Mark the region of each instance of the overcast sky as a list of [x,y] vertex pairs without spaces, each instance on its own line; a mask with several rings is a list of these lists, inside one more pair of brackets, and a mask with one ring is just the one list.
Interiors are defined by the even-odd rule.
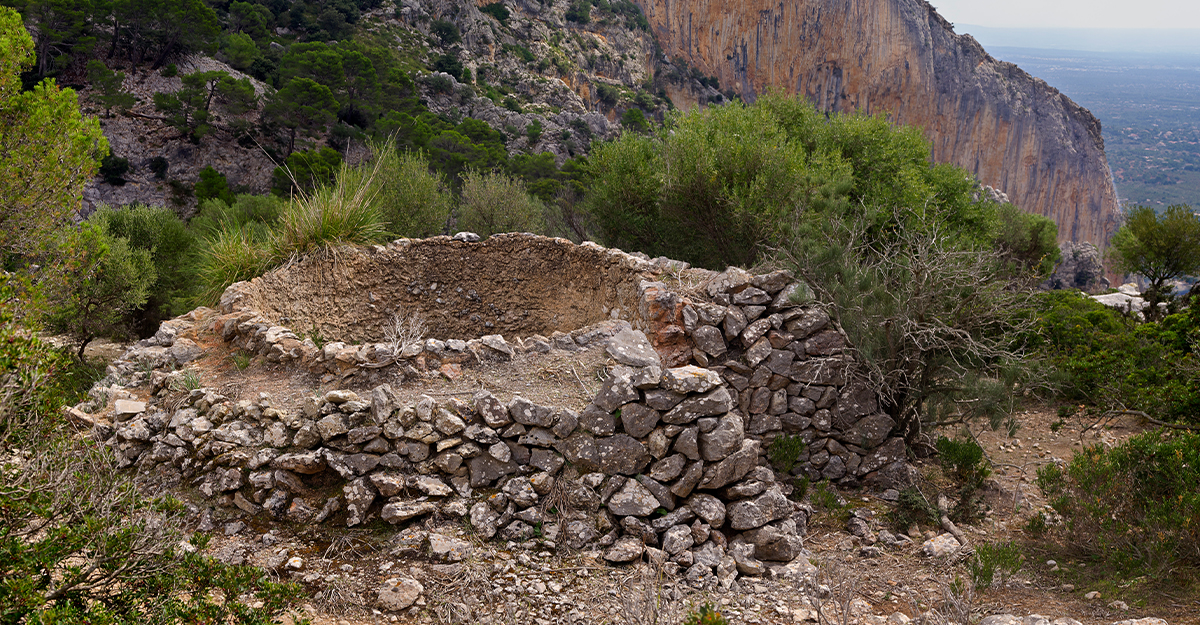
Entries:
[[1030,28],[1200,28],[1200,2],[1195,0],[929,0],[942,16],[956,24],[974,24],[995,27]]

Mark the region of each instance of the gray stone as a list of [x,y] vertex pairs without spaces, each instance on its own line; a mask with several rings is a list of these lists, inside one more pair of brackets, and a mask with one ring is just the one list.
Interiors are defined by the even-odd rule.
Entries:
[[484,425],[478,424],[473,424],[466,427],[463,433],[463,436],[482,445],[490,445],[500,441],[498,433],[493,429]]
[[565,461],[559,454],[547,449],[532,449],[529,465],[551,474],[555,474],[563,465]]
[[658,411],[638,403],[632,403],[621,406],[620,415],[623,427],[626,433],[635,438],[644,438],[657,426],[660,416]]
[[536,504],[538,500],[538,496],[532,485],[531,480],[527,477],[522,476],[510,479],[505,485],[502,491],[515,505],[521,508],[527,508]]
[[823,356],[828,356],[841,353],[845,345],[845,341],[841,334],[835,330],[829,329],[820,332],[805,341],[805,350],[808,355]]
[[876,448],[887,440],[889,435],[896,425],[894,421],[886,414],[877,414],[860,419],[852,428],[843,432],[840,437],[845,442],[868,450]]
[[606,436],[615,433],[615,429],[616,419],[612,413],[594,404],[588,404],[579,416],[579,426],[583,429],[599,436]]
[[377,604],[384,610],[396,612],[407,609],[414,604],[424,591],[423,586],[416,580],[409,578],[393,578],[386,581],[378,592]]
[[949,533],[944,533],[928,540],[923,543],[921,550],[922,554],[928,557],[944,557],[957,552],[961,545],[953,535]]
[[483,454],[467,461],[470,477],[470,488],[477,488],[484,487],[504,475],[515,473],[519,467],[511,461],[507,462],[502,462],[496,459],[489,454]]
[[512,451],[505,441],[501,441],[489,446],[487,451],[490,456],[501,463],[509,463],[512,459]]
[[451,488],[439,479],[428,475],[419,475],[414,478],[414,484],[417,489],[429,496],[438,497],[445,497],[451,495],[453,492]]
[[486,539],[490,539],[495,536],[498,529],[496,524],[499,516],[486,502],[478,502],[471,507],[470,512],[470,519],[473,529]]
[[653,479],[664,482],[668,482],[678,477],[682,472],[688,460],[681,454],[674,454],[656,462],[651,465],[649,474]]
[[682,506],[676,510],[654,519],[649,523],[655,532],[662,532],[671,527],[677,525],[685,525],[696,518],[694,512],[686,506]]
[[[773,349],[769,340],[764,337],[759,337],[750,347],[745,354],[746,363],[751,367],[757,367],[772,355]],[[761,320],[755,324],[767,321]],[[747,328],[746,332],[749,332],[751,328]]]
[[582,471],[595,471],[599,470],[598,454],[595,440],[592,435],[584,432],[576,432],[567,438],[559,441],[555,448],[572,464]]
[[520,437],[518,443],[521,445],[537,447],[552,447],[558,440],[549,429],[541,427],[534,427],[525,435]]
[[595,529],[594,524],[578,520],[567,522],[565,529],[565,540],[568,546],[574,549],[581,549],[586,545],[599,538],[599,532]]
[[601,472],[610,475],[635,475],[642,472],[650,462],[650,455],[644,445],[631,437],[623,434],[618,434],[613,436],[595,440],[596,459],[598,468]]
[[332,414],[319,420],[316,425],[318,431],[323,441],[327,441],[334,437],[345,434],[349,431],[343,415],[339,414]]
[[604,383],[593,401],[594,405],[600,407],[604,412],[611,413],[622,405],[640,400],[640,392],[636,387],[633,380],[636,374],[635,370],[626,366],[616,366],[609,377]]
[[760,451],[760,442],[753,440],[747,439],[742,441],[740,449],[718,463],[710,465],[706,470],[703,478],[697,487],[703,489],[719,489],[740,479],[757,465]]
[[691,393],[704,393],[720,385],[721,381],[719,376],[716,372],[691,365],[680,367],[670,368],[663,372],[661,384],[662,388],[684,394]]
[[284,454],[274,459],[271,463],[271,467],[302,474],[314,474],[322,471],[327,467],[325,456],[319,451],[311,451],[302,453]]
[[806,310],[804,314],[789,321],[785,324],[785,328],[796,336],[797,339],[803,339],[826,327],[830,320],[827,314],[823,311],[819,309],[814,309],[810,310]]
[[728,553],[734,559],[738,572],[744,575],[751,575],[755,576],[764,574],[766,570],[765,565],[760,561],[754,557],[756,548],[755,545],[743,542],[735,542],[730,545]]
[[658,538],[657,534],[653,528],[638,518],[633,516],[627,516],[621,519],[621,526],[625,534],[631,536],[638,538],[645,545],[652,546],[658,544]]
[[624,485],[608,499],[607,507],[612,513],[618,516],[646,516],[654,512],[660,505],[658,499],[648,490],[636,480],[625,480]]
[[715,297],[720,294],[733,294],[741,291],[751,284],[754,278],[752,274],[742,269],[734,267],[729,267],[723,272],[712,278],[705,288],[709,297]]
[[605,348],[607,353],[620,364],[637,367],[661,366],[661,359],[643,332],[626,328],[608,340]]
[[698,418],[703,417],[725,414],[733,408],[733,400],[725,386],[720,386],[706,393],[690,397],[684,400],[662,417],[665,423],[681,425],[692,422]]
[[420,516],[437,512],[437,506],[433,502],[425,501],[415,501],[393,500],[384,506],[381,512],[381,517],[386,521],[390,523],[395,524]]
[[784,518],[790,515],[792,510],[791,502],[776,487],[768,490],[764,493],[752,499],[737,501],[727,507],[727,515],[731,528],[735,530],[744,530],[758,528],[770,522]]
[[637,538],[629,536],[625,536],[617,540],[614,545],[604,552],[603,556],[605,560],[610,562],[621,563],[631,562],[641,557],[645,547],[641,540]]
[[692,336],[697,348],[714,357],[719,357],[727,352],[727,346],[721,331],[715,327],[710,325],[699,326],[692,334]]
[[642,390],[653,389],[658,387],[661,383],[662,369],[659,365],[650,366],[636,369],[631,381],[635,388]]
[[446,435],[451,436],[463,431],[465,427],[463,420],[444,408],[439,408],[434,412],[433,424],[436,429]]
[[825,480],[835,481],[844,477],[847,473],[846,465],[840,456],[832,455],[821,471],[821,475]]
[[661,507],[669,511],[675,510],[675,497],[668,487],[644,474],[636,476],[637,481],[653,494],[658,501]]
[[368,511],[376,499],[377,491],[368,478],[358,478],[347,483],[343,490],[348,513],[347,526],[353,526],[358,525],[366,521]]
[[696,493],[687,499],[686,505],[695,515],[713,528],[718,528],[724,525],[726,517],[726,506],[717,497],[704,493]]
[[645,392],[645,401],[646,405],[656,410],[662,411],[666,411],[670,410],[679,404],[687,395],[664,389],[652,389]]
[[906,448],[903,437],[894,437],[872,451],[863,460],[856,471],[856,474],[862,476],[896,462],[906,460]]
[[749,322],[741,309],[735,306],[729,306],[723,322],[723,326],[725,338],[731,341],[738,338]]
[[695,426],[686,428],[680,433],[676,439],[674,447],[675,451],[682,454],[690,460],[701,460],[699,448],[699,428]]
[[682,477],[671,487],[671,492],[678,497],[686,497],[693,491],[703,478],[704,472],[704,465],[703,461],[696,461],[689,465]]
[[579,425],[579,415],[573,411],[568,409],[561,409],[554,414],[555,423],[550,430],[559,438],[565,438],[571,435]]
[[730,412],[720,418],[716,428],[708,432],[702,432],[699,437],[699,450],[704,461],[715,462],[722,460],[740,448],[745,437],[744,424],[741,415],[735,412]]
[[695,542],[690,528],[686,525],[678,524],[667,529],[662,538],[662,549],[671,555],[676,555],[691,548]]
[[486,391],[481,391],[474,396],[476,411],[480,414],[487,426],[494,428],[500,428],[512,422],[507,408],[493,395]]
[[886,465],[881,468],[866,474],[863,480],[865,486],[879,490],[883,490],[887,493],[895,493],[911,486],[919,477],[919,472],[904,459],[900,459]]
[[742,306],[754,305],[756,306],[766,304],[770,302],[771,298],[769,294],[761,289],[753,287],[748,287],[733,295],[732,302],[737,305]]
[[383,473],[376,473],[369,476],[371,483],[379,492],[379,494],[385,497],[392,497],[401,493],[406,486],[406,478],[402,475]]
[[790,562],[796,559],[803,551],[802,539],[793,531],[787,531],[791,527],[784,527],[790,522],[775,523],[744,532],[741,536],[745,542],[755,545],[755,557],[761,560],[776,562]]
[[397,406],[397,397],[391,386],[387,384],[382,384],[371,390],[371,417],[375,423],[380,424],[385,422]]
[[512,419],[516,422],[523,425],[548,428],[554,424],[554,416],[551,408],[538,405],[518,396],[511,401],[507,408]]

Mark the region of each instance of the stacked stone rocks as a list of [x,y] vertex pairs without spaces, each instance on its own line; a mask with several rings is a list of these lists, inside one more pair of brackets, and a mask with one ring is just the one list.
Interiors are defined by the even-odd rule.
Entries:
[[[807,567],[800,549],[809,511],[789,498],[791,476],[777,475],[767,460],[768,450],[778,436],[800,437],[807,445],[792,474],[886,488],[910,475],[902,439],[890,436],[894,422],[879,411],[875,392],[855,379],[855,364],[843,338],[820,307],[806,305],[807,287],[784,271],[755,276],[736,268],[717,274],[657,260],[645,264],[704,279],[704,293],[683,297],[660,281],[642,281],[636,318],[611,320],[567,333],[507,341],[498,334],[468,341],[428,340],[401,354],[378,345],[350,347],[334,342],[319,348],[245,306],[247,285],[231,287],[222,301],[223,312],[199,310],[164,324],[156,338],[140,343],[114,364],[108,383],[150,384],[152,401],[131,403],[94,427],[93,436],[113,447],[119,463],[175,478],[223,505],[298,523],[339,522],[353,527],[375,518],[397,525],[428,515],[463,517],[484,537],[524,542],[534,535],[573,548],[604,548],[604,557],[616,563],[647,557],[681,569],[696,584],[731,583],[738,574],[760,574],[771,561]],[[236,401],[208,388],[192,390],[182,402],[164,403],[167,392],[187,387],[186,372],[166,372],[199,354],[191,337],[207,331],[280,362],[295,360],[318,373],[362,371],[378,364],[432,368],[557,349],[605,348],[617,364],[589,404],[581,411],[538,405],[517,395],[506,402],[485,391],[468,400],[424,398],[402,407],[392,387],[384,383],[363,394],[337,389],[293,406],[279,406],[267,395]],[[162,370],[147,373],[144,362]]]

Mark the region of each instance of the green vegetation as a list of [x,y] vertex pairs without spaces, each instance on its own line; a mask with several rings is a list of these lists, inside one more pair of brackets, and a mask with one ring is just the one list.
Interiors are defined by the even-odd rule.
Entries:
[[459,228],[475,232],[481,236],[505,232],[539,232],[544,230],[544,217],[545,207],[539,199],[530,195],[522,181],[502,173],[481,173],[469,170],[464,177],[461,202],[458,210],[457,221]]
[[1166,316],[1161,321],[1140,323],[1135,319],[1072,291],[1058,291],[1042,294],[1034,300],[1037,323],[1031,344],[1054,368],[1053,380],[1063,399],[1086,408],[1092,415],[1114,411],[1139,411],[1160,420],[1197,424],[1200,411],[1200,368],[1197,364],[1195,341],[1200,335],[1200,311],[1194,305],[1181,313]]
[[968,563],[968,572],[976,589],[981,590],[991,587],[998,572],[1000,585],[1004,585],[1009,577],[1017,572],[1022,566],[1024,562],[1024,557],[1021,553],[1021,548],[1015,543],[1010,541],[1006,543],[985,543],[976,546],[974,556]]
[[768,457],[775,470],[787,474],[793,469],[806,446],[801,436],[797,435],[781,435],[773,438],[768,447]]
[[1139,274],[1150,281],[1145,296],[1150,307],[1146,314],[1153,319],[1159,318],[1157,303],[1164,302],[1171,303],[1173,299],[1168,281],[1197,275],[1200,271],[1200,218],[1187,205],[1172,205],[1161,216],[1150,207],[1133,207],[1125,211],[1125,222],[1113,237],[1111,253],[1119,268],[1127,272]]
[[1075,548],[1126,570],[1143,570],[1157,575],[1173,567],[1200,565],[1200,433],[1157,430],[1139,435],[1114,448],[1090,447],[1075,455],[1064,470],[1053,464],[1038,470],[1038,484],[1056,511],[1064,517],[1065,523],[1054,531]]
[[683,622],[683,625],[728,625],[728,621],[711,603],[705,603],[697,609],[689,613]]

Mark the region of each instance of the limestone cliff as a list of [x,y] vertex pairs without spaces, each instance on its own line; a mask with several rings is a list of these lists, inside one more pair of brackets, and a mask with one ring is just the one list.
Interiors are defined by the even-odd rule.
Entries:
[[1102,140],[1100,123],[1093,115],[1050,86],[1013,65],[993,59],[970,35],[960,35],[924,0],[750,0],[733,3],[710,0],[638,0],[666,56],[684,59],[704,74],[719,77],[722,89],[733,89],[748,100],[772,87],[803,94],[825,110],[885,113],[895,122],[922,126],[933,147],[934,160],[954,163],[974,172],[982,183],[1005,191],[1022,209],[1051,217],[1059,224],[1059,241],[1089,241],[1103,248],[1117,225],[1119,207]]

